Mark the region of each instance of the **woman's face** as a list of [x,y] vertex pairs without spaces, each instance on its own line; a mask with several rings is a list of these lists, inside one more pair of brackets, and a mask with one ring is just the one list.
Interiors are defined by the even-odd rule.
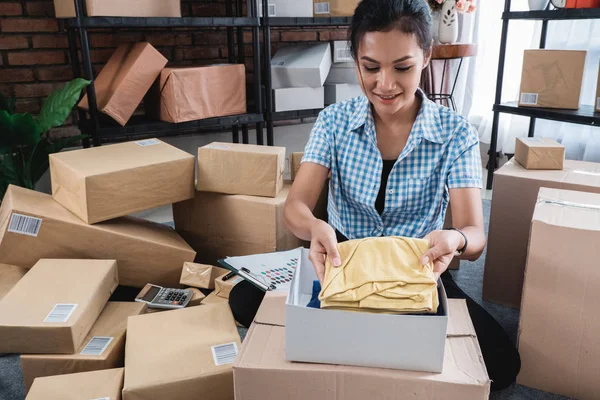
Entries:
[[415,34],[406,34],[397,29],[393,29],[387,32],[369,32],[364,35],[359,45],[357,63],[358,78],[364,92],[374,107],[378,115],[393,115],[405,107],[413,104],[414,97],[420,82],[422,70],[427,66],[430,56],[424,53],[418,43]]

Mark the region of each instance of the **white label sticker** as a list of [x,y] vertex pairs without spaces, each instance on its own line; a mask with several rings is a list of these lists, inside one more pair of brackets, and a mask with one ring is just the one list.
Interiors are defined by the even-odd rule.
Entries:
[[19,214],[13,213],[8,227],[8,232],[11,232],[31,236],[37,237],[42,223],[42,219],[23,215]]
[[104,398],[91,399],[94,400],[111,400],[111,398],[109,397],[102,397]]
[[339,61],[352,61],[351,53],[349,48],[344,48],[342,49],[338,49],[337,52],[336,57],[338,60]]
[[101,356],[108,347],[113,340],[113,337],[92,337],[92,338],[81,352],[80,354],[83,355]]
[[212,347],[212,351],[214,362],[216,366],[230,364],[234,362],[238,352],[237,344],[234,342],[215,346]]
[[596,109],[600,110],[600,97],[597,98]]
[[276,5],[274,4],[269,4],[268,7],[268,11],[269,17],[275,17],[276,15]]
[[323,3],[315,3],[314,6],[314,13],[317,14],[329,14],[330,12],[330,4],[329,2],[325,2]]
[[533,105],[537,105],[538,103],[538,94],[536,93],[522,93],[521,96],[521,104]]
[[229,149],[229,146],[223,145],[212,144],[210,145],[205,146],[205,148],[214,149],[220,149],[225,150]]
[[284,66],[285,62],[286,61],[279,61],[277,62],[272,62],[271,65],[274,66]]
[[56,323],[67,322],[76,308],[77,308],[78,304],[56,304],[52,310],[47,316],[44,321],[48,323]]
[[162,143],[159,140],[155,139],[149,139],[145,140],[137,141],[135,143],[143,147],[145,147],[160,144],[158,143]]
[[540,138],[531,138],[527,137],[529,138],[522,138],[520,139],[526,143],[539,143],[544,141]]

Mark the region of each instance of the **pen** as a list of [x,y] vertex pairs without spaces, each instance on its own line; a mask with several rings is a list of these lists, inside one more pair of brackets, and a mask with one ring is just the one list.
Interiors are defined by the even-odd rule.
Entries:
[[223,276],[222,280],[225,281],[226,281],[236,275],[236,273],[232,271],[230,272],[224,276]]

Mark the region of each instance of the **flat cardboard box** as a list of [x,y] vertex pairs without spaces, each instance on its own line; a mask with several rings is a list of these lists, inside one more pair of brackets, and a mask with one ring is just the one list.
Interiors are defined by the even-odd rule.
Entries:
[[[94,81],[98,110],[111,117],[122,126],[125,126],[162,70],[169,61],[148,42],[121,44],[116,50]],[[78,105],[83,109],[89,110],[87,94]]]
[[333,41],[333,63],[350,63],[354,61],[351,52],[351,46],[349,41]]
[[16,266],[4,264],[0,264],[0,300],[5,296],[28,271],[28,269]]
[[198,192],[195,199],[173,204],[173,212],[176,230],[198,253],[196,261],[208,264],[216,264],[218,260],[230,256],[239,256],[294,249],[302,245],[301,241],[292,234],[286,227],[283,220],[283,207],[291,185],[285,185],[276,198],[238,195],[228,195],[205,192]]
[[302,258],[295,272],[286,302],[285,359],[291,361],[361,366],[432,372],[441,372],[443,365],[449,312],[445,290],[440,282],[438,291],[440,304],[437,314],[429,315],[404,315],[317,309],[306,307],[311,299],[313,283],[318,278],[308,257],[309,249],[302,249]]
[[276,52],[271,61],[272,81],[272,88],[275,89],[295,87],[304,87],[315,88],[323,86],[332,64],[331,51],[331,47],[329,43],[320,43],[318,44],[302,44],[285,46],[281,48]]
[[[240,339],[233,316],[227,304],[214,304],[198,307],[133,317],[128,320],[125,366],[126,372],[123,393],[123,400],[157,399],[182,400],[198,398],[221,400],[233,400],[233,381],[232,364],[240,346]],[[176,340],[164,340],[173,336],[175,332]]]
[[198,149],[198,164],[197,191],[254,196],[276,197],[283,186],[283,178],[285,167],[285,155],[286,149],[283,147],[214,142]]
[[89,224],[105,221],[137,212],[194,198],[195,157],[177,148],[157,139],[144,140],[58,153],[50,155],[50,167],[53,199]]
[[0,262],[30,268],[41,258],[70,258],[117,259],[119,267],[119,281],[121,285],[143,288],[148,282],[163,286],[178,286],[183,262],[194,260],[196,254],[174,230],[167,226],[129,217],[123,217],[94,225],[88,225],[56,202],[49,195],[10,185],[0,208]]
[[346,17],[353,16],[355,9],[360,1],[361,0],[313,0],[314,10],[314,17],[341,17],[339,16]]
[[595,111],[600,112],[600,66],[599,68],[598,79],[597,84],[597,88],[595,102]]
[[[313,5],[312,0],[268,0],[268,13],[269,17],[304,17],[313,18]],[[262,18],[262,0],[258,3],[258,16]]]
[[496,172],[494,180],[494,195],[492,199],[490,220],[483,286],[483,299],[515,308],[520,307],[531,221],[540,187],[544,187],[600,193],[600,164],[580,161],[565,160],[563,171],[543,170],[527,170],[514,160],[511,160]]
[[285,361],[285,316],[284,297],[271,296],[268,292],[244,341],[242,349],[234,365],[235,400],[304,400],[308,399],[331,400],[342,399],[346,400],[383,399],[411,400],[415,399],[432,400],[488,400],[490,391],[490,383],[473,326],[464,300],[449,300],[450,316],[444,356],[444,365],[442,373],[433,373],[336,365],[299,363]]
[[362,96],[363,92],[359,84],[327,84],[324,86],[325,90],[325,104],[329,105],[351,99],[357,97]]
[[357,77],[356,66],[354,63],[336,63],[338,64],[333,64],[326,79],[325,84],[329,85],[332,84],[345,84],[360,85]]
[[21,364],[26,390],[30,388],[35,378],[50,376],[124,367],[125,338],[126,337],[127,317],[146,313],[147,305],[139,302],[108,302],[80,347],[75,354],[63,355],[45,355],[41,354],[21,355]]
[[117,276],[117,262],[113,260],[83,260],[41,259],[13,288],[0,302],[0,353],[43,354],[73,354],[78,350],[119,283]]
[[276,112],[311,109],[317,109],[324,108],[325,104],[324,102],[325,92],[324,87],[310,88],[303,87],[301,88],[289,88],[273,89],[273,96]]
[[525,50],[520,87],[519,106],[567,109],[578,109],[580,104],[580,95],[587,51],[535,49],[537,50]]
[[541,188],[531,224],[531,232],[520,318],[518,345],[522,364],[517,382],[523,385],[577,399],[596,399],[600,391],[600,381],[598,377],[598,361],[600,357],[600,344],[597,339],[600,331],[600,318],[597,313],[597,306],[600,299],[600,271],[592,260],[597,260],[600,240],[600,194]]
[[246,113],[246,83],[245,66],[241,64],[220,64],[211,66],[167,68],[163,69],[145,100],[145,104],[151,115],[158,116],[163,121],[175,123],[180,123],[216,117],[226,116]]
[[517,138],[514,157],[521,165],[527,169],[534,170],[562,170],[565,157],[565,147],[552,138],[547,138],[529,137],[527,138]]
[[121,400],[121,391],[123,386],[124,372],[124,368],[112,369],[46,377],[36,379],[25,400],[86,400],[91,399],[104,400],[108,399],[113,400]]
[[180,284],[203,289],[215,289],[215,280],[221,276],[226,275],[229,271],[223,268],[210,265],[200,264],[190,262],[186,262],[183,267],[180,280]]
[[223,280],[223,275],[215,281],[216,288],[214,293],[218,296],[229,300],[229,295],[234,286],[241,282],[243,278],[239,276],[235,276],[231,278],[226,281]]
[[[182,17],[181,10],[180,0],[129,0],[125,1],[115,0],[85,0],[86,6],[87,16],[110,17]],[[71,18],[76,16],[74,0],[54,0],[54,5],[56,18]]]

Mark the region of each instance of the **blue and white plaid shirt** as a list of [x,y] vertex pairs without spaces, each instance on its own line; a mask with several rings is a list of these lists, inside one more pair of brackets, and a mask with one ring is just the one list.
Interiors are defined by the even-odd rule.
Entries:
[[370,103],[366,97],[362,96],[332,105],[321,112],[309,138],[302,161],[320,164],[331,170],[328,206],[329,224],[349,239],[377,236],[401,236],[422,238],[433,230],[442,229],[449,198],[449,188],[481,188],[481,163],[478,134],[464,117],[431,101],[419,90],[418,94],[423,98],[422,106],[414,124],[407,143],[390,173],[385,194],[385,207],[381,217],[374,206],[380,188],[383,163],[376,141],[375,126]]

